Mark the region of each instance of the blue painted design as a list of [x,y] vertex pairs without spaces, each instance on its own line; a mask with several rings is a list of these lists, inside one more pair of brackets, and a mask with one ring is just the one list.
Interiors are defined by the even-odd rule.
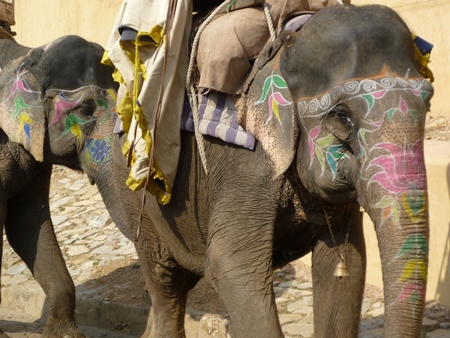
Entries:
[[30,125],[28,123],[24,123],[23,129],[25,134],[29,140],[30,138],[31,140],[30,131]]
[[108,156],[108,153],[109,155],[111,149],[110,148],[106,141],[101,139],[97,139],[93,141],[93,144],[90,150],[92,154],[92,157],[96,163],[103,163]]
[[106,137],[91,138],[87,139],[85,146],[85,154],[86,164],[91,168],[97,170],[99,166],[101,166],[111,161],[112,159],[112,147],[111,149],[112,141],[111,136],[104,136]]

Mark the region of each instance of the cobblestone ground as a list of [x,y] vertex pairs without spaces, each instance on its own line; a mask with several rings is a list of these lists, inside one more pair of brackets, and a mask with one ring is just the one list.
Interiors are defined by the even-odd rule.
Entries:
[[[95,298],[108,303],[114,302],[148,307],[148,302],[142,301],[143,288],[136,290],[136,277],[143,284],[133,243],[122,235],[115,226],[108,213],[95,186],[91,186],[85,175],[58,166],[54,169],[50,194],[52,217],[56,232],[67,266],[77,288],[78,296]],[[312,288],[310,277],[301,262],[295,262],[286,268],[275,272],[275,283],[276,301],[283,330],[286,338],[313,337]],[[199,297],[190,301],[191,307],[199,306],[193,318],[200,325],[193,337],[199,338],[214,337],[227,337],[228,321],[225,316],[204,313],[221,313],[221,305],[217,296],[205,297],[212,290],[201,289],[193,292],[193,297]],[[18,290],[22,287],[36,289],[37,285],[25,265],[10,247],[4,236],[4,243],[2,269],[2,292],[10,290]],[[13,338],[26,337],[41,337],[42,321],[33,324],[26,310],[14,311],[14,302],[4,298],[2,302],[9,305],[0,307],[0,327]],[[367,284],[363,305],[360,338],[383,337],[383,321],[384,305],[382,301],[382,291]],[[439,310],[441,314],[424,318],[424,338],[450,338],[450,321],[447,308],[436,305],[432,314]],[[90,328],[83,329],[88,337],[115,337],[116,333],[108,333]],[[120,322],[115,328],[120,331]],[[117,277],[120,273],[129,275]],[[199,288],[206,287],[201,282]],[[405,327],[405,337],[409,336]]]

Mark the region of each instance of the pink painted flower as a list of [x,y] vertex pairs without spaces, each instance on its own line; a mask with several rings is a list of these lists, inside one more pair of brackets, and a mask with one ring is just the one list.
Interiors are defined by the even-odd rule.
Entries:
[[370,179],[369,184],[375,182],[379,184],[391,193],[399,194],[414,190],[426,190],[425,169],[423,159],[423,140],[419,140],[412,146],[407,145],[403,148],[395,144],[389,143],[380,143],[373,147],[370,151],[380,150],[384,153],[372,160],[369,164],[369,168],[375,166],[379,167],[380,171],[378,172]]
[[72,109],[78,105],[81,99],[71,102],[64,98],[59,100],[55,103],[55,114],[50,122],[50,126],[57,122],[65,112],[71,109]]

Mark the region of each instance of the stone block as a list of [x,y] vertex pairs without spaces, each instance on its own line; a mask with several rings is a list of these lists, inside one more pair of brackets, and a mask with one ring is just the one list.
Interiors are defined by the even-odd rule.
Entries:
[[428,338],[450,338],[450,332],[449,330],[439,329],[431,332],[427,333],[425,337]]

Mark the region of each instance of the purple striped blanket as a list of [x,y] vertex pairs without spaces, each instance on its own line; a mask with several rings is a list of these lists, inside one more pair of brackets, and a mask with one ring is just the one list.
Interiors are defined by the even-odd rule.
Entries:
[[[228,143],[244,147],[253,151],[255,144],[255,138],[241,127],[236,121],[237,111],[234,105],[232,96],[222,93],[217,92],[213,93],[211,92],[201,96],[199,106],[199,130],[202,134],[217,137]],[[182,110],[181,124],[181,129],[187,131],[194,132],[194,122],[191,108],[187,96]],[[122,122],[118,117],[114,130],[114,134],[122,134],[124,130]]]
[[[199,130],[201,134],[217,137],[228,143],[242,146],[253,151],[255,144],[255,138],[240,126],[236,121],[237,111],[234,105],[233,96],[218,92],[210,92],[199,96]],[[181,129],[194,132],[194,124],[192,112],[187,96],[185,102],[183,109],[181,123]]]

